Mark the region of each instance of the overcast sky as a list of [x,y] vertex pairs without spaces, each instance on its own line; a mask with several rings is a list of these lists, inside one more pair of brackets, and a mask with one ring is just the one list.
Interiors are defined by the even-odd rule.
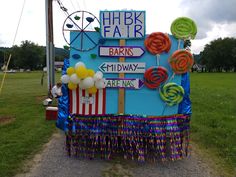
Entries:
[[[198,28],[198,32],[195,40],[192,40],[192,52],[197,53],[203,50],[204,46],[211,41],[220,37],[236,37],[236,0],[154,0],[61,0],[62,4],[68,9],[69,14],[79,10],[85,10],[90,12],[99,18],[99,10],[146,10],[146,32],[148,33],[160,31],[170,33],[170,27],[172,22],[177,18],[183,16],[189,17],[195,21]],[[25,6],[16,39],[15,44],[20,45],[21,41],[28,40],[32,41],[40,45],[46,45],[46,37],[45,33],[46,29],[45,24],[45,0],[26,0]],[[0,31],[0,47],[10,47],[13,45],[13,41],[22,7],[24,0],[0,0],[1,4],[0,15],[0,20],[1,24]],[[62,33],[62,29],[63,23],[66,18],[65,14],[59,7],[58,3],[54,0],[53,2],[54,18],[54,42],[56,47],[63,47],[66,43],[64,40]]]

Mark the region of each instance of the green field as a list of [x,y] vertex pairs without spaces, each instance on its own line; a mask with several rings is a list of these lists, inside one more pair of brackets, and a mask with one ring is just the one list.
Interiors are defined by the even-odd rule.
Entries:
[[[47,142],[55,129],[55,122],[45,121],[45,109],[42,104],[43,100],[47,94],[47,88],[45,83],[42,87],[40,83],[41,79],[41,73],[21,73],[13,74],[13,73],[7,75],[5,83],[2,92],[0,96],[0,117],[1,119],[10,117],[12,122],[7,124],[0,125],[0,176],[5,177],[12,176],[19,171],[25,159],[26,160],[32,158],[32,155],[39,151],[43,144]],[[0,77],[2,81],[3,74],[0,74]]]
[[[0,118],[9,117],[13,118],[11,123],[0,124],[0,176],[6,177],[11,176],[21,171],[24,162],[32,158],[34,154],[40,150],[43,144],[47,142],[52,134],[56,130],[55,122],[45,121],[45,109],[42,105],[42,101],[47,96],[46,77],[44,81],[44,86],[40,86],[41,73],[26,73],[8,74],[0,98]],[[191,97],[193,110],[193,114],[191,122],[191,136],[193,141],[202,149],[216,159],[221,162],[221,166],[229,171],[235,168],[236,160],[236,96],[235,92],[236,84],[236,73],[191,73]],[[0,72],[0,81],[3,75]]]
[[207,154],[213,155],[218,160],[214,161],[219,164],[233,173],[233,168],[235,171],[236,165],[236,91],[236,73],[191,73],[191,97],[193,112],[191,124],[191,133],[192,140],[205,150]]

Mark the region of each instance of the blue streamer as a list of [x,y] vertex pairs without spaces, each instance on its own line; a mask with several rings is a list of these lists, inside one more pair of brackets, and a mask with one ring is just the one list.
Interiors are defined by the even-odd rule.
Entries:
[[190,74],[188,73],[186,73],[182,75],[181,84],[182,87],[184,88],[185,92],[183,99],[183,101],[179,104],[178,111],[179,114],[184,114],[191,115],[192,113],[192,109],[190,97]]
[[[56,126],[60,129],[66,131],[64,132],[68,131],[67,128],[67,119],[69,115],[69,101],[68,88],[66,84],[62,84],[62,95],[58,100],[58,120],[57,118]],[[66,73],[66,71],[69,66],[69,60],[67,59],[64,60],[64,65],[62,69],[62,75],[65,75]]]

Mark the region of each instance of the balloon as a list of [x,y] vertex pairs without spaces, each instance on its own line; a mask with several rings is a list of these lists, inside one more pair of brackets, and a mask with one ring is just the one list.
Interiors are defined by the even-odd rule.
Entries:
[[82,62],[77,62],[75,65],[75,69],[76,69],[80,66],[84,66],[86,68],[85,64]]
[[72,74],[70,77],[70,81],[75,84],[79,84],[80,83],[80,79],[78,77],[76,73]]
[[159,85],[166,81],[168,78],[168,72],[166,68],[159,66],[157,67],[152,67],[146,70],[144,76],[144,84],[149,88],[154,89],[158,87],[159,87]]
[[88,76],[93,77],[95,74],[94,70],[90,69],[86,70],[88,71]]
[[80,66],[76,69],[76,73],[78,77],[78,78],[83,79],[87,77],[88,76],[88,72],[86,68],[84,66]]
[[103,78],[103,73],[101,71],[97,71],[93,77],[95,82],[96,81],[97,81]]
[[94,86],[94,81],[92,77],[86,77],[85,79],[81,80],[82,83],[84,88],[90,88]]
[[83,81],[84,80],[81,80],[79,84],[79,88],[84,89],[88,89],[84,86]]
[[182,86],[178,85],[175,83],[168,83],[164,85],[160,90],[160,96],[162,100],[166,102],[167,105],[172,106],[173,106],[180,103],[183,99],[184,94],[184,90]]
[[69,83],[70,80],[70,76],[69,76],[65,74],[66,75],[62,75],[61,78],[62,83],[66,84]]
[[164,52],[168,53],[171,47],[171,41],[168,35],[161,32],[156,32],[152,33],[146,38],[144,42],[145,46],[149,52],[155,55],[159,54],[159,55],[163,52]]
[[181,39],[190,39],[188,38],[194,39],[197,33],[197,27],[195,23],[192,19],[185,17],[179,17],[172,22],[171,27],[171,32],[176,38]]
[[176,51],[172,54],[172,55],[168,60],[171,67],[174,72],[174,73],[178,74],[182,74],[187,72],[190,71],[194,63],[193,55],[188,51],[183,49],[181,49]]
[[92,87],[87,89],[88,93],[91,94],[95,94],[97,92],[97,88],[94,86]]
[[68,84],[68,88],[71,90],[73,90],[77,88],[77,84],[71,83],[73,82],[69,82]]
[[75,69],[73,67],[69,67],[69,69],[68,67],[66,73],[67,71],[67,75],[69,75],[69,76],[73,74],[74,72],[75,74]]
[[100,80],[95,81],[95,85],[97,89],[100,89],[105,88],[105,80],[104,79],[100,79]]

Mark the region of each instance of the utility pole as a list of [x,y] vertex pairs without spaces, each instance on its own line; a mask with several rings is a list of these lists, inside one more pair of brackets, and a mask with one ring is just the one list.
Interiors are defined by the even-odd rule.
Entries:
[[46,52],[47,76],[48,90],[48,94],[50,94],[51,87],[52,88],[55,84],[55,69],[54,65],[55,57],[54,45],[53,32],[53,6],[52,1],[54,0],[45,0],[46,19]]

